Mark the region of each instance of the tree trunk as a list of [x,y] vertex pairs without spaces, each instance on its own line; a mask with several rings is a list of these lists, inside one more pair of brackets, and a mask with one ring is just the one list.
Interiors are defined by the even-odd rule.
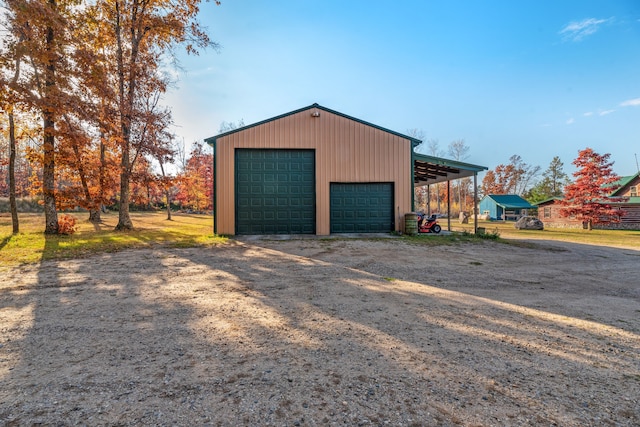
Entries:
[[[10,145],[9,174],[9,189],[10,209],[12,220],[12,234],[19,234],[19,221],[17,209],[16,192],[15,167],[16,157],[16,147],[15,124],[13,109],[13,103],[9,107],[8,117],[9,123],[9,141]],[[21,68],[21,55],[17,54],[15,61],[15,71],[10,85],[13,87],[18,81]],[[19,41],[22,41],[22,36]]]
[[45,234],[58,234],[58,223],[55,196],[55,157],[54,153],[55,149],[54,145],[55,141],[53,133],[54,122],[51,113],[45,111],[44,127],[44,139],[43,186],[44,207],[45,217]]
[[133,225],[129,213],[130,191],[129,182],[130,176],[127,165],[129,164],[129,149],[123,149],[122,157],[120,191],[119,221],[114,230],[120,231],[133,230]]
[[169,183],[168,183],[163,164],[162,158],[160,156],[158,159],[163,179],[163,185],[165,188],[165,192],[167,208],[167,220],[172,220],[171,215],[171,208],[170,203],[171,205],[170,192]]
[[101,221],[99,207],[100,206],[99,202],[92,198],[88,183],[86,177],[82,160],[80,152],[78,145],[74,142],[72,147],[76,158],[77,169],[84,195],[85,201],[85,206],[89,208],[89,221],[92,222],[97,223]]
[[[134,68],[137,57],[137,47],[135,37],[131,41],[133,45],[129,60],[128,80],[129,86],[125,96],[125,76],[127,73],[124,66],[123,36],[122,31],[121,20],[120,1],[115,1],[116,17],[116,25],[115,25],[117,49],[118,86],[120,113],[120,142],[121,148],[120,193],[119,220],[114,230],[120,231],[133,229],[133,225],[129,214],[130,190],[129,184],[131,167],[130,162],[130,134],[133,106],[133,99],[135,92],[135,75]],[[132,29],[132,33],[136,32]]]
[[19,234],[19,222],[17,210],[16,193],[15,170],[16,151],[15,126],[13,112],[9,112],[8,116],[9,122],[10,157],[9,160],[9,188],[10,208],[12,220],[12,234]]
[[167,220],[172,220],[171,213],[171,208],[170,203],[171,205],[170,195],[170,191],[168,188],[165,193],[166,193],[167,209]]
[[[99,193],[97,197],[98,206],[96,207],[96,211],[90,210],[90,221],[96,223],[101,222],[101,211],[104,207],[105,199],[106,201],[105,192],[105,181],[106,159],[105,154],[106,148],[104,142],[105,132],[101,129],[100,136],[100,155],[99,178]],[[104,121],[104,109],[102,109],[101,120],[101,128],[102,128]]]
[[[55,84],[54,31],[52,27],[48,27],[46,33],[46,47],[48,55],[45,73],[45,105],[43,109],[43,190],[45,221],[45,234],[58,234],[58,222],[56,206],[55,193],[55,121],[53,103],[53,96],[52,92]],[[49,0],[51,7],[55,8],[56,4],[55,0]]]
[[101,218],[101,212],[99,208],[93,209],[93,208],[89,210],[89,221],[93,223],[99,223],[102,221]]

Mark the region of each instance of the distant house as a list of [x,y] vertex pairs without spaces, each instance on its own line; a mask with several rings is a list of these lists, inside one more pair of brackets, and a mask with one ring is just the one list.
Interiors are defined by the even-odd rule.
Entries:
[[527,215],[528,210],[535,209],[535,207],[521,197],[515,194],[499,195],[490,194],[483,197],[479,205],[479,213],[492,220],[501,220],[505,221],[510,220],[517,220],[522,216]]
[[[613,223],[605,225],[601,224],[594,224],[593,228],[622,229],[640,230],[640,172],[634,175],[623,177],[610,186],[618,189],[608,195],[622,200],[608,203],[612,206],[625,212],[619,223]],[[586,224],[574,216],[567,217],[563,217],[560,212],[562,207],[558,202],[562,199],[558,197],[545,200],[536,204],[538,208],[538,218],[545,224],[545,228],[585,228]]]

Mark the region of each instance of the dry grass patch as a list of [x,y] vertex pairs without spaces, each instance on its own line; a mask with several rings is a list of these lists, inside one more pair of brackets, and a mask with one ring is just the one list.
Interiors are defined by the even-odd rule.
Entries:
[[5,268],[17,265],[33,263],[49,259],[64,259],[82,257],[97,253],[117,251],[122,249],[148,247],[159,245],[171,247],[187,247],[216,244],[224,242],[225,238],[213,235],[213,219],[210,215],[173,214],[171,221],[166,220],[166,212],[148,212],[131,214],[135,229],[128,232],[115,232],[114,228],[118,221],[118,212],[102,214],[102,223],[94,224],[88,221],[86,213],[71,213],[77,220],[77,231],[72,235],[45,236],[43,232],[44,228],[44,214],[20,214],[20,233],[12,236],[11,219],[8,214],[0,214],[0,267]]
[[[550,228],[543,230],[519,230],[514,228],[514,222],[492,221],[481,221],[477,222],[479,227],[485,227],[488,232],[497,232],[501,238],[511,240],[515,239],[522,240],[548,240],[559,241],[600,246],[619,247],[640,247],[640,230],[600,230],[564,229]],[[473,233],[473,223],[461,225],[457,220],[452,220],[452,230]]]

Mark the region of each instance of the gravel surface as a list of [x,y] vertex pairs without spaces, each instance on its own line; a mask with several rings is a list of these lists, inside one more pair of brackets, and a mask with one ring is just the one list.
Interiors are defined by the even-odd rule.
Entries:
[[608,248],[539,241],[525,248],[491,241],[434,247],[415,245],[400,239],[307,239],[238,241],[211,248],[136,250],[17,268],[6,273],[0,289],[0,425],[238,425],[489,426],[493,425],[640,426],[640,249]]

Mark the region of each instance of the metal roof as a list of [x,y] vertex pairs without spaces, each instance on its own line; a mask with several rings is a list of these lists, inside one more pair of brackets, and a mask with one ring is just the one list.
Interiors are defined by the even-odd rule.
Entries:
[[495,195],[492,194],[484,196],[493,200],[496,204],[504,208],[522,209],[533,208],[535,207],[528,202],[520,196],[514,194],[502,195]]
[[406,139],[411,143],[413,169],[414,169],[414,187],[422,186],[442,182],[473,176],[478,173],[489,169],[487,167],[416,153],[412,150],[423,142],[416,138],[390,130],[322,106],[316,103],[278,116],[219,134],[205,139],[205,142],[215,147],[215,143],[219,138],[292,115],[306,110],[317,109],[325,111],[372,127]]
[[551,202],[552,203],[561,200],[563,200],[563,198],[558,196],[555,196],[551,197],[535,203],[532,205],[537,206],[549,203]]
[[446,159],[438,157],[420,154],[413,152],[414,179],[414,187],[428,185],[473,176],[478,173],[488,169],[487,167]]
[[419,145],[422,141],[413,137],[399,133],[371,123],[322,106],[316,103],[314,104],[258,122],[222,133],[205,139],[204,141],[210,145],[213,145],[218,138],[264,124],[273,121],[311,109],[316,109],[325,111],[354,121],[403,138],[411,141],[413,147]]
[[634,180],[640,176],[640,171],[634,175],[621,177],[616,181],[609,185],[609,186],[613,188],[617,188],[609,195],[614,197],[624,190],[627,185],[631,184]]

